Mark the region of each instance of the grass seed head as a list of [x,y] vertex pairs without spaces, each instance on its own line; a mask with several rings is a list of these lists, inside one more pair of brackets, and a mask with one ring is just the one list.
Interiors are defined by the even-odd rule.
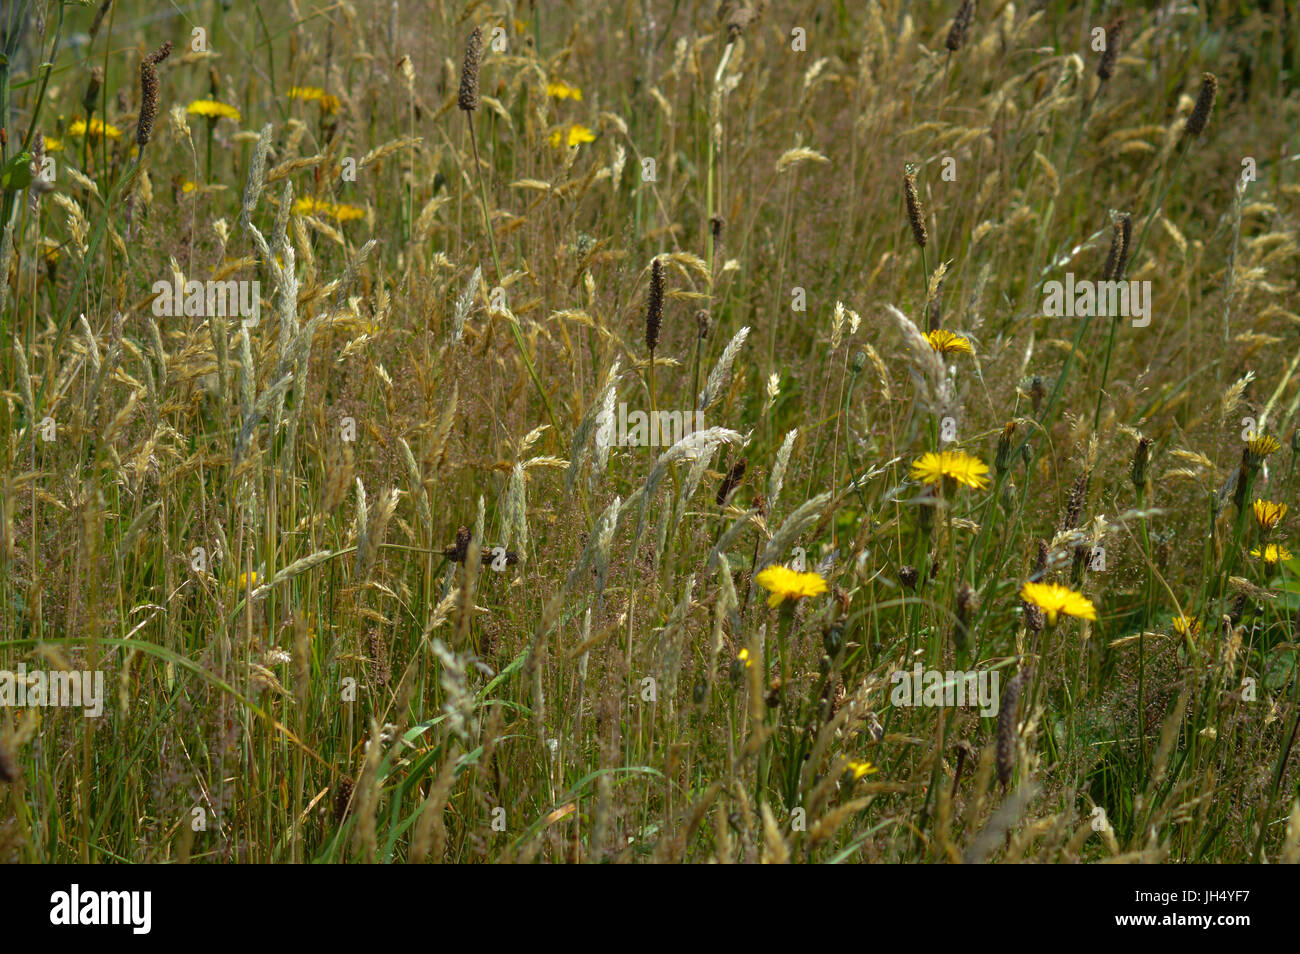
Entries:
[[462,111],[471,112],[477,110],[480,104],[479,70],[483,48],[483,36],[481,26],[476,26],[467,40],[461,73],[458,94],[458,106]]

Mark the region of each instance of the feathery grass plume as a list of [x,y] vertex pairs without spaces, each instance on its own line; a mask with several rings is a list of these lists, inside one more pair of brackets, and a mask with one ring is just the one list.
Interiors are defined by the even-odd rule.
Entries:
[[662,317],[664,294],[664,270],[661,258],[657,256],[652,263],[648,293],[645,326],[645,339],[647,348],[653,362],[653,355],[659,340]]
[[526,559],[526,549],[529,540],[527,518],[526,480],[522,463],[516,463],[513,468],[507,485],[505,504],[505,525],[503,547],[518,547],[521,561]]
[[698,408],[701,412],[709,409],[719,398],[728,385],[733,363],[750,332],[750,326],[743,326],[727,345],[714,368],[710,373],[705,388],[698,398]]
[[481,266],[476,265],[475,269],[455,303],[453,311],[452,336],[452,341],[457,344],[461,341],[465,323],[471,311],[474,300],[474,294],[479,288],[482,272]]
[[886,304],[886,311],[899,329],[907,343],[908,355],[922,373],[917,380],[920,403],[939,418],[948,413],[952,403],[951,381],[941,357],[926,337],[904,313],[891,304]]
[[947,36],[945,46],[951,53],[960,49],[964,43],[966,35],[973,18],[974,8],[974,0],[962,0]]
[[[596,446],[596,456],[601,472],[608,459],[608,450],[614,439],[615,420],[613,413],[613,402],[620,365],[617,358],[607,372],[600,391],[575,430],[569,449],[569,466],[565,480],[566,494],[571,493],[589,452],[589,446],[594,435]],[[600,472],[594,472],[593,479],[598,478]]]
[[1126,20],[1124,16],[1120,14],[1104,30],[1106,45],[1097,68],[1097,75],[1103,81],[1109,80],[1113,75],[1120,48],[1120,41]]
[[452,652],[440,638],[435,638],[430,645],[430,649],[441,665],[439,683],[445,695],[443,711],[447,716],[449,731],[465,744],[469,744],[471,731],[475,723],[473,698],[467,687],[466,668],[467,656]]
[[928,244],[928,234],[924,211],[916,184],[916,171],[910,164],[905,172],[904,184],[908,218],[916,244],[922,249]]
[[475,26],[466,44],[458,92],[458,106],[461,111],[470,112],[477,110],[480,104],[479,71],[483,49],[483,35],[481,26]]
[[768,514],[774,512],[782,489],[794,442],[799,432],[796,427],[787,433],[777,454],[770,478],[767,502],[767,508]]
[[649,506],[657,491],[660,483],[672,464],[685,459],[694,460],[698,455],[711,456],[720,444],[740,442],[743,436],[732,429],[716,426],[688,434],[661,454],[653,466],[645,484],[636,492],[639,497],[639,513],[632,546],[632,553],[639,547]]
[[1011,780],[1016,758],[1017,740],[1017,719],[1020,695],[1029,671],[1028,667],[1018,671],[1008,683],[1001,700],[997,720],[996,749],[996,766],[998,779],[1004,791]]
[[262,128],[249,169],[241,210],[241,219],[246,225],[259,200],[264,181],[267,159],[271,144],[272,124],[268,123]]
[[1120,261],[1125,256],[1125,231],[1122,219],[1118,213],[1111,211],[1112,236],[1102,276],[1104,281],[1117,280]]
[[692,605],[692,595],[697,575],[692,573],[688,576],[682,597],[675,606],[659,636],[654,662],[654,673],[660,684],[670,714],[673,710],[673,704],[676,694],[682,659],[683,642],[686,628],[685,623]]
[[137,146],[143,149],[150,141],[153,125],[157,114],[159,86],[156,66],[169,56],[173,45],[168,41],[153,52],[143,58],[140,65],[141,104],[137,123],[136,140]]
[[[825,492],[801,504],[782,524],[766,546],[756,566],[757,570],[779,561],[788,553],[799,535],[818,519],[831,499],[830,492]],[[753,592],[752,588],[750,592],[752,598]]]
[[716,495],[715,501],[718,507],[725,506],[730,496],[742,480],[747,466],[747,459],[743,457],[731,466],[720,485]]
[[1202,83],[1193,110],[1188,119],[1185,126],[1185,134],[1195,138],[1202,133],[1208,124],[1216,99],[1218,83],[1217,78],[1213,73],[1205,72],[1202,78]]

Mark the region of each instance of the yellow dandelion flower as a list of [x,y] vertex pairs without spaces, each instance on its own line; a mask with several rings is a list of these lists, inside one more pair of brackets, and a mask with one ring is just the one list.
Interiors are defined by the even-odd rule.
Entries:
[[59,138],[55,137],[45,137],[44,142],[44,148],[47,153],[58,152],[63,151],[64,147],[63,141]]
[[1253,466],[1258,466],[1269,456],[1281,448],[1279,441],[1271,435],[1259,434],[1248,441],[1246,445],[1249,463]]
[[977,458],[960,451],[946,451],[928,452],[914,462],[910,475],[912,479],[928,484],[937,484],[947,479],[975,489],[986,489],[989,485],[988,477],[989,467]]
[[114,140],[120,140],[122,135],[121,130],[111,124],[107,124],[98,119],[92,119],[88,128],[85,120],[76,120],[68,126],[68,135],[78,137],[88,137],[92,139],[98,139],[104,137]]
[[1080,593],[1055,583],[1026,582],[1020,593],[1022,599],[1038,608],[1044,613],[1049,626],[1055,626],[1059,615],[1063,614],[1093,621],[1097,619],[1096,609],[1093,603]]
[[572,99],[576,101],[582,101],[582,93],[580,88],[571,85],[561,80],[549,82],[546,88],[546,92],[548,96],[556,99]]
[[245,573],[241,573],[236,580],[236,585],[238,589],[242,590],[256,586],[260,580],[257,571],[250,571]]
[[797,600],[805,597],[814,596],[827,592],[828,586],[825,580],[816,572],[799,572],[777,564],[772,564],[757,574],[755,581],[770,593],[767,604],[771,607],[777,607],[786,599]]
[[182,183],[181,190],[184,193],[190,193],[199,188],[198,184],[190,180],[186,180]]
[[870,761],[854,761],[852,760],[847,763],[846,770],[846,774],[852,773],[853,781],[857,781],[867,775],[876,773],[879,769],[874,767]]
[[204,116],[215,119],[227,118],[237,122],[241,119],[241,115],[235,107],[213,100],[195,100],[188,105],[187,110],[188,114]]
[[342,203],[337,204],[324,200],[319,200],[308,197],[303,197],[295,202],[293,209],[295,213],[306,215],[318,215],[335,219],[340,222],[344,222],[364,218],[365,210],[358,206]]
[[938,329],[925,334],[926,339],[934,351],[941,354],[972,354],[973,350],[968,339],[962,336],[947,330]]
[[1176,634],[1180,636],[1195,635],[1199,633],[1201,626],[1199,620],[1181,614],[1173,618],[1172,622],[1172,626]]
[[594,142],[595,136],[591,129],[579,124],[571,124],[566,131],[563,127],[552,132],[549,139],[551,146],[559,148],[563,142],[567,142],[567,146],[571,148],[583,143]]
[[317,102],[324,112],[333,114],[340,109],[340,102],[338,98],[317,87],[293,87],[288,92],[288,98]]
[[1251,550],[1251,556],[1262,557],[1266,565],[1271,567],[1282,561],[1288,561],[1292,559],[1292,553],[1286,548],[1278,544],[1268,544],[1262,548],[1256,547]]
[[753,663],[748,648],[742,648],[736,656],[736,660],[744,665],[745,668],[749,668]]
[[1283,503],[1276,503],[1257,498],[1253,503],[1253,511],[1254,517],[1261,530],[1268,532],[1276,528],[1285,516],[1289,507]]

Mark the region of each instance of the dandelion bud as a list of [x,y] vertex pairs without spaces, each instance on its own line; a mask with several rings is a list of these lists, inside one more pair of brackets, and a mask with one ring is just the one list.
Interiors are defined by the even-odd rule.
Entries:
[[707,338],[710,330],[711,322],[709,312],[705,309],[698,309],[695,314],[697,326],[698,337],[702,340]]
[[479,75],[480,62],[483,48],[483,36],[481,26],[476,26],[470,35],[466,45],[458,93],[458,106],[462,111],[471,112],[478,109],[480,102]]
[[851,360],[851,370],[855,375],[863,371],[868,360],[865,351],[860,350],[855,352]]
[[995,471],[1000,476],[1009,469],[1012,450],[1012,441],[1017,425],[1014,420],[1006,423],[999,438],[994,460]]
[[1207,125],[1214,106],[1218,85],[1217,78],[1214,74],[1206,72],[1203,76],[1202,83],[1194,108],[1186,123],[1186,133],[1190,136],[1199,136]]
[[1153,443],[1152,439],[1144,437],[1139,440],[1132,465],[1130,477],[1135,488],[1140,492],[1146,489],[1148,478],[1147,470],[1149,461],[1150,448]]
[[102,67],[94,66],[91,70],[82,105],[88,116],[93,114],[98,103],[104,77]]

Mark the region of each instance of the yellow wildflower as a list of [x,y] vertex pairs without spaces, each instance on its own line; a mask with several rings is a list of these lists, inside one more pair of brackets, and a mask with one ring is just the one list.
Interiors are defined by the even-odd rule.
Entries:
[[816,572],[799,572],[777,564],[771,564],[754,577],[758,584],[769,591],[768,606],[775,607],[787,599],[795,600],[828,592],[827,582]]

